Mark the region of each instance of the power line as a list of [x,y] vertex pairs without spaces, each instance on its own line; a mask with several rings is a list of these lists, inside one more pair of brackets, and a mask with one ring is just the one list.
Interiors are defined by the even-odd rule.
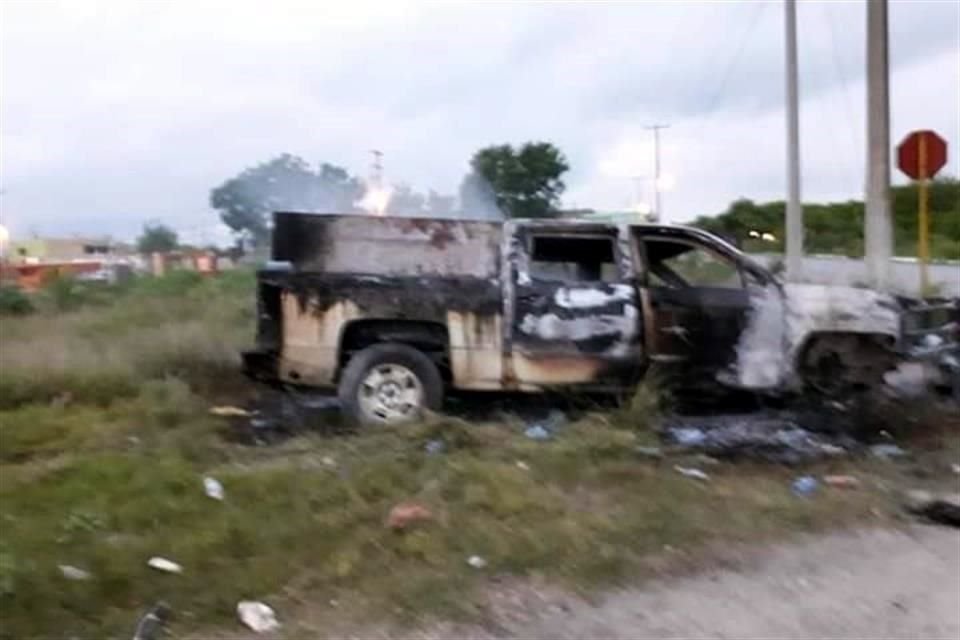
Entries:
[[[842,94],[841,101],[846,112],[847,120],[847,128],[854,150],[863,148],[863,140],[854,118],[850,98],[849,85],[839,52],[835,30],[829,7],[824,2],[821,6],[821,14],[827,24],[831,46],[832,58],[836,72],[841,84]],[[852,159],[856,164],[856,155],[855,151]]]
[[717,106],[726,88],[727,83],[748,41],[750,36],[766,6],[766,3],[756,3],[754,11],[748,24],[741,36],[740,40],[733,56],[730,60],[723,73],[717,90],[709,102],[709,107],[705,112],[708,116],[712,114]]

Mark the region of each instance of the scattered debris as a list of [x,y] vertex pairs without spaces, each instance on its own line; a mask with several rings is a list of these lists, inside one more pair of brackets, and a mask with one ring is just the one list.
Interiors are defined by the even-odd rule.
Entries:
[[567,419],[564,413],[558,410],[551,410],[545,419],[536,422],[530,425],[524,432],[527,437],[534,440],[546,440],[551,438],[565,423]]
[[333,457],[329,456],[323,456],[321,459],[321,463],[325,466],[334,470],[337,466],[337,462]]
[[535,425],[526,429],[524,433],[527,438],[540,441],[550,439],[553,434],[541,425]]
[[79,581],[86,581],[92,579],[92,574],[89,572],[79,568],[69,565],[59,565],[58,567],[64,577],[70,580]]
[[424,448],[427,454],[432,455],[437,455],[443,453],[446,449],[446,445],[443,440],[435,439],[427,442]]
[[697,450],[712,457],[722,459],[753,458],[781,464],[798,464],[845,453],[852,443],[813,432],[798,425],[791,415],[751,414],[732,414],[707,418],[673,417],[663,433],[667,441],[684,448]]
[[427,507],[417,502],[409,501],[399,503],[392,508],[389,513],[386,524],[388,528],[399,531],[404,530],[417,523],[429,521],[433,519],[433,514]]
[[823,477],[824,484],[832,487],[850,489],[859,488],[861,485],[860,481],[857,477],[849,475],[828,475]]
[[132,640],[157,640],[162,628],[171,617],[172,611],[166,603],[161,601],[156,605],[145,613],[139,620]]
[[467,564],[472,567],[476,569],[481,569],[486,568],[487,564],[486,560],[481,557],[476,555],[471,555],[467,560]]
[[960,464],[951,464],[951,469],[953,473],[960,475]]
[[250,417],[254,415],[253,413],[243,408],[232,406],[218,406],[210,408],[210,413],[213,415],[223,417]]
[[934,496],[930,491],[914,489],[904,493],[903,502],[904,507],[908,512],[915,513],[921,510],[928,504],[934,500]]
[[224,489],[221,483],[213,477],[208,476],[203,478],[204,491],[208,497],[219,501],[223,501],[225,497]]
[[881,443],[872,445],[869,448],[870,454],[878,458],[887,460],[906,457],[910,454],[900,447],[894,444]]
[[236,607],[238,616],[241,622],[256,633],[263,633],[273,631],[280,627],[273,609],[264,603],[256,601],[240,601]]
[[664,453],[660,447],[641,446],[637,446],[634,450],[636,454],[642,457],[655,460],[660,460],[664,458]]
[[823,454],[828,457],[833,457],[846,455],[849,451],[844,447],[827,443],[820,444],[820,449]]
[[802,497],[808,497],[814,493],[818,488],[819,484],[815,477],[809,476],[802,476],[795,479],[791,486],[792,490],[795,495]]
[[183,568],[178,564],[170,560],[160,557],[155,556],[148,560],[147,565],[157,570],[169,573],[179,574],[183,572]]
[[522,461],[516,461],[515,466],[520,469],[524,471],[530,471],[530,468],[528,464]]
[[685,446],[694,447],[703,444],[706,440],[706,435],[702,429],[690,427],[679,427],[668,431],[669,435],[677,444]]
[[960,527],[960,494],[947,494],[935,495],[928,491],[918,490],[911,490],[905,495],[904,506],[908,512],[924,517],[932,521],[953,526]]
[[676,465],[674,468],[677,472],[686,477],[703,481],[709,481],[710,479],[709,475],[699,469]]

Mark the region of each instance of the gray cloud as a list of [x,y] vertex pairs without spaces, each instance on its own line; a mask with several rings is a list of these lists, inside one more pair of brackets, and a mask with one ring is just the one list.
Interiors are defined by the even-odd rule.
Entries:
[[[649,136],[640,126],[656,118],[674,123],[665,136],[665,166],[679,178],[667,201],[676,220],[722,209],[731,196],[777,197],[782,191],[782,31],[780,3],[651,2],[632,4],[400,4],[382,8],[372,3],[232,4],[229,11],[219,4],[90,2],[68,5],[9,1],[1,3],[0,148],[3,220],[18,233],[104,231],[130,236],[148,219],[162,219],[184,228],[210,228],[217,222],[207,205],[208,189],[246,167],[282,152],[337,164],[363,175],[373,146],[384,151],[389,180],[454,193],[473,150],[485,144],[540,139],[556,141],[571,159],[568,201],[605,208],[629,205],[635,189],[626,175],[610,175],[608,164],[629,165],[629,174],[649,174]],[[805,192],[812,197],[856,197],[862,180],[863,4],[803,2],[800,7]],[[936,126],[958,144],[960,7],[954,2],[891,2],[894,126]]]

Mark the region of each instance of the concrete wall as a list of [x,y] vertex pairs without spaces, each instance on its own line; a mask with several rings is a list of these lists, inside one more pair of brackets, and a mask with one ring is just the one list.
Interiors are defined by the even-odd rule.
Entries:
[[[805,256],[803,263],[803,276],[805,281],[814,283],[862,286],[868,281],[864,260],[831,255]],[[909,295],[918,295],[920,288],[919,264],[915,258],[894,258],[891,262],[891,285],[896,292]],[[928,271],[931,284],[938,287],[938,295],[953,297],[960,297],[960,261],[944,261],[928,264]],[[768,267],[775,262],[784,259],[780,254],[753,254],[752,257]]]

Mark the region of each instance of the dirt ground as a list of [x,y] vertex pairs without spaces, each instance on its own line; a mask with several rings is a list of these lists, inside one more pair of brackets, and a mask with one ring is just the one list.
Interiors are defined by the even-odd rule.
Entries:
[[743,568],[713,571],[671,583],[613,594],[597,606],[576,605],[567,612],[554,613],[509,633],[520,638],[890,638],[960,638],[960,530],[929,526],[919,526],[903,531],[872,531],[838,534],[766,551]]
[[[556,593],[521,597],[526,611],[512,610],[484,628],[444,625],[411,633],[397,633],[381,629],[334,633],[339,638],[415,638],[419,640],[452,637],[486,640],[495,638],[552,639],[730,638],[743,639],[883,638],[960,639],[960,530],[943,527],[918,525],[898,530],[874,529],[830,534],[724,558],[719,569],[612,593],[593,604]],[[295,625],[286,629],[286,634],[307,630]]]

